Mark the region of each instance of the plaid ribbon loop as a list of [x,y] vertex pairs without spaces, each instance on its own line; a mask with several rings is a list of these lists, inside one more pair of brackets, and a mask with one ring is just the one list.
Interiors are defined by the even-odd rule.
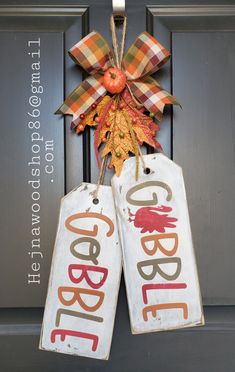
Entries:
[[146,32],[144,32],[139,35],[135,41],[130,47],[127,52],[123,60],[122,64],[128,80],[134,80],[139,79],[152,74],[158,70],[167,62],[170,57],[170,54],[156,39]]
[[[161,88],[157,81],[149,76],[161,68],[167,61],[170,57],[170,54],[156,39],[146,32],[142,32],[137,38],[127,51],[122,62],[122,68],[127,77],[127,83],[133,94],[139,102],[141,102],[146,109],[154,114],[158,120],[162,119],[164,106],[167,104],[178,104],[176,100],[172,95]],[[69,50],[69,54],[73,60],[91,75],[80,84],[68,97],[58,110],[57,113],[73,115],[72,127],[77,126],[81,120],[79,115],[87,113],[90,109],[93,103],[98,102],[107,92],[102,84],[103,76],[103,72],[113,65],[113,56],[112,52],[104,38],[97,31],[92,31]]]
[[69,54],[74,61],[78,64],[91,75],[95,74],[98,72],[102,72],[108,69],[111,65],[111,59],[113,58],[112,53],[107,43],[103,37],[96,31],[92,31],[69,50]]

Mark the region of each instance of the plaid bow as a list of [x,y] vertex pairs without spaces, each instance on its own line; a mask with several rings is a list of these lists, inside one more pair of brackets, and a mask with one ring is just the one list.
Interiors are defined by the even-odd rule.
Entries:
[[[126,75],[127,79],[127,85],[135,97],[146,109],[154,114],[158,120],[162,119],[164,106],[167,104],[178,104],[175,98],[169,93],[161,88],[157,81],[150,76],[162,67],[170,57],[170,54],[156,39],[146,32],[142,32],[137,38],[127,51],[122,62],[122,68]],[[61,106],[57,112],[60,113],[73,115],[72,127],[76,127],[81,120],[80,115],[87,113],[93,104],[99,102],[106,93],[106,90],[102,84],[104,72],[113,65],[113,54],[107,43],[101,35],[97,31],[93,31],[85,37],[69,50],[69,54],[75,62],[84,68],[90,75],[72,92]]]

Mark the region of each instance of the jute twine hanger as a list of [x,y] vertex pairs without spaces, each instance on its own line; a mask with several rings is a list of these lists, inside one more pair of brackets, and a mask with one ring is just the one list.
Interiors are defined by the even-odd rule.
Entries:
[[[114,63],[117,67],[121,69],[124,52],[126,32],[127,26],[127,18],[125,14],[112,14],[110,18],[110,26],[111,30],[112,42],[114,54]],[[96,189],[92,194],[93,198],[93,204],[99,204],[98,195],[99,189],[101,185],[103,185],[108,158],[108,154],[103,158],[102,162]],[[118,53],[119,45],[117,40],[116,27],[115,18],[121,22],[122,28],[122,33],[120,46],[120,50]],[[147,169],[140,147],[136,140],[136,146],[138,150],[138,154],[140,157],[143,169]],[[127,83],[127,87],[137,107],[142,106],[135,98],[130,90],[130,89]],[[114,96],[112,100],[118,102],[118,96]],[[109,131],[107,138],[108,140],[110,136],[110,132]]]

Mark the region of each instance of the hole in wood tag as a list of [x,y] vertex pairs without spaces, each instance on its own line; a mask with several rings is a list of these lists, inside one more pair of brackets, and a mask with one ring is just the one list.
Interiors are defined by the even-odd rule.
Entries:
[[144,173],[146,174],[150,174],[151,173],[151,169],[147,167],[147,168],[144,169]]
[[93,204],[97,205],[98,203],[99,205],[99,199],[98,198],[94,198],[93,200]]

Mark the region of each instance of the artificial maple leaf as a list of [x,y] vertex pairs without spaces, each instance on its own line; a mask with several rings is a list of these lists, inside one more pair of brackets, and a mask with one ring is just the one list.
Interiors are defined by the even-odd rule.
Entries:
[[111,98],[111,97],[107,95],[102,98],[102,99],[97,105],[94,109],[92,109],[88,112],[83,120],[81,120],[79,124],[76,128],[76,133],[78,134],[84,130],[85,126],[96,126],[97,124],[95,121],[95,117],[98,116],[102,116],[103,112],[105,109],[106,105],[110,102]]
[[[109,112],[108,113],[105,120],[104,120],[101,128],[99,134],[98,142],[97,143],[97,147],[99,147],[103,140],[105,143],[105,139],[107,138],[108,131],[109,133],[112,129],[112,127],[113,113]],[[111,120],[108,119],[111,117]]]
[[129,156],[129,152],[130,152],[136,155],[138,150],[132,136],[131,131],[129,119],[127,112],[123,109],[121,110],[113,111],[109,111],[108,116],[106,120],[108,122],[109,126],[101,130],[102,135],[108,131],[110,131],[110,135],[103,150],[102,155],[103,157],[110,153],[111,153],[111,160],[110,165],[114,165],[117,176],[120,175],[124,160],[126,160]]
[[144,142],[155,148],[161,148],[161,146],[156,139],[156,134],[160,129],[159,125],[156,124],[152,119],[152,118],[144,114],[144,109],[137,109],[132,97],[128,91],[129,90],[125,90],[122,95],[121,102],[128,114],[132,120],[132,126],[135,133],[138,141],[142,145],[143,141]]
[[113,101],[111,98],[103,107],[103,108],[100,113],[101,116],[99,116],[99,122],[96,129],[94,137],[94,141],[95,153],[98,165],[100,168],[100,162],[98,153],[98,149],[101,142],[100,139],[101,139],[102,141],[103,137],[101,137],[100,133],[103,127],[107,126],[107,117],[109,114],[111,106],[113,102]]

